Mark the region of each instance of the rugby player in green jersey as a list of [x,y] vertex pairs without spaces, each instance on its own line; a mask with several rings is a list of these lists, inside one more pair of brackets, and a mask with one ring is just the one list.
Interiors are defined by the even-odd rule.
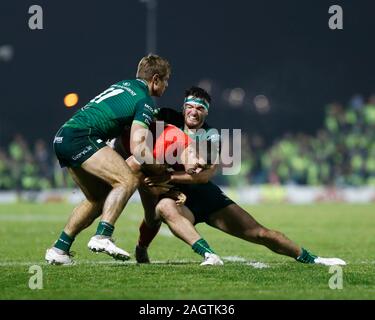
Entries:
[[[343,260],[336,258],[321,258],[302,248],[278,231],[268,229],[260,224],[246,211],[226,196],[219,187],[209,181],[214,176],[217,164],[213,164],[210,168],[193,175],[180,171],[164,176],[149,177],[144,180],[150,187],[163,183],[172,183],[182,192],[186,195],[187,199],[184,205],[178,205],[173,199],[165,198],[156,203],[155,199],[144,193],[141,198],[145,213],[145,218],[141,224],[139,240],[135,252],[137,263],[150,263],[147,248],[159,230],[161,220],[167,223],[172,233],[190,245],[195,252],[203,256],[205,260],[201,265],[221,265],[222,261],[199,234],[193,225],[204,222],[213,227],[243,240],[262,245],[279,254],[289,256],[300,262],[327,265],[346,265]],[[176,120],[175,125],[181,125],[185,132],[192,136],[196,135],[196,129],[204,128],[206,133],[197,138],[210,140],[215,146],[220,139],[216,130],[212,130],[205,122],[208,113],[209,105],[211,99],[207,92],[200,88],[194,87],[186,91],[182,120]]]
[[115,245],[112,238],[115,223],[131,196],[138,187],[140,174],[139,170],[131,170],[125,160],[108,145],[106,141],[120,135],[125,126],[131,126],[130,148],[135,157],[146,159],[152,159],[150,151],[147,147],[142,150],[138,147],[143,141],[147,141],[148,127],[153,120],[154,112],[154,104],[151,96],[161,97],[167,87],[171,69],[168,61],[156,55],[148,55],[140,60],[137,71],[136,79],[120,81],[101,93],[74,114],[58,131],[54,139],[54,150],[62,168],[67,167],[70,174],[85,195],[86,199],[74,209],[62,233],[52,248],[47,249],[45,258],[48,263],[55,264],[71,264],[70,249],[76,235],[91,224],[97,217],[101,216],[96,233],[90,240],[88,244],[89,249],[96,252],[104,252],[116,259],[125,260],[129,259],[129,254]]

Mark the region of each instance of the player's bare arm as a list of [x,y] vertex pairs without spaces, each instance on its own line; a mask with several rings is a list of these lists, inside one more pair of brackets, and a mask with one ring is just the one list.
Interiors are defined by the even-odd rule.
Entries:
[[131,127],[130,140],[130,152],[139,163],[138,170],[140,170],[143,163],[148,164],[154,164],[155,160],[152,153],[152,135],[148,129],[141,125],[134,122]]

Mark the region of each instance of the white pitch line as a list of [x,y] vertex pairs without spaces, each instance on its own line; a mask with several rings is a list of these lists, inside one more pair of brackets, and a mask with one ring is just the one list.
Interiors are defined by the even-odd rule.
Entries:
[[239,256],[226,256],[222,257],[222,260],[230,262],[244,262],[248,261],[244,258]]
[[[127,261],[105,260],[76,260],[72,266],[79,265],[135,265],[137,261],[133,260]],[[0,262],[0,267],[28,266],[37,265],[47,266],[49,263],[42,261],[6,261],[4,262]],[[185,264],[199,264],[203,261],[192,260],[188,260],[182,259],[184,260],[164,260],[166,261],[158,260],[153,260],[150,264],[158,265],[162,265]],[[266,268],[270,266],[260,262],[250,262],[250,261],[246,264],[256,268]],[[237,261],[243,263],[247,261],[242,261]]]
[[13,222],[47,222],[64,221],[67,219],[68,215],[64,216],[65,215],[54,215],[44,214],[46,215],[38,214],[29,214],[25,215],[25,214],[21,215],[13,214],[15,215],[7,214],[0,214],[0,221]]
[[[285,265],[285,262],[281,262],[265,263],[257,261],[247,260],[241,257],[231,256],[227,257],[223,257],[223,260],[229,262],[236,262],[242,264],[248,265],[254,268],[268,268],[272,266],[276,266]],[[75,265],[132,265],[137,264],[135,260],[126,261],[110,260],[92,260],[84,259],[82,260],[75,260]],[[39,265],[43,265],[48,266],[47,262],[39,260],[40,261],[0,261],[0,267],[26,266]],[[151,264],[162,264],[166,265],[181,264],[198,264],[202,262],[197,260],[189,260],[184,259],[180,260],[152,260]],[[370,265],[374,265],[375,261],[365,261],[361,261],[351,262],[350,265],[361,265],[365,264]]]
[[227,256],[222,258],[224,261],[233,262],[237,262],[246,264],[257,269],[267,268],[271,267],[267,264],[262,262],[254,261],[250,261],[245,259],[245,258],[238,256]]
[[0,267],[4,267],[21,266],[38,265],[43,264],[45,263],[40,261],[34,262],[30,262],[32,261],[27,262],[19,261],[10,261],[6,262],[0,262]]
[[[16,214],[0,214],[0,221],[13,222],[38,222],[53,221],[51,222],[58,221],[64,221],[69,217],[69,213],[67,211],[67,214],[37,214],[39,213],[34,214],[30,213]],[[131,221],[139,222],[139,224],[142,220],[142,216],[138,215],[126,215],[125,218]]]
[[[127,261],[105,260],[76,260],[72,266],[79,265],[132,265],[136,264],[136,260]],[[44,266],[50,265],[46,262],[42,261],[7,261],[3,262],[0,262],[0,267],[26,266],[39,265],[46,265]],[[202,261],[186,260],[169,260],[163,261],[159,260],[155,260],[150,263],[153,264],[167,264],[165,265],[172,264],[197,264]]]
[[270,266],[267,264],[260,262],[248,262],[245,264],[253,267],[257,269],[269,268]]

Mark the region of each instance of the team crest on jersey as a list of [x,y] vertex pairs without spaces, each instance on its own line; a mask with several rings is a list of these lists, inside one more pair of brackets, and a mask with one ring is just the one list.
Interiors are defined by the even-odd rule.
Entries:
[[56,137],[58,136],[55,137],[53,142],[56,143],[62,143],[63,141],[63,137]]

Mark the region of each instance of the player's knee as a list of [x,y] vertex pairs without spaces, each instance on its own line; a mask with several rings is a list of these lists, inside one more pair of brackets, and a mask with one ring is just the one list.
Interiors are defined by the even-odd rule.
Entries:
[[276,236],[276,232],[272,230],[262,227],[261,227],[257,229],[256,233],[256,237],[259,243],[266,243],[273,240]]
[[246,230],[246,237],[247,239],[256,243],[262,243],[268,239],[269,237],[269,230],[263,227],[260,226],[255,228],[250,228]]
[[160,200],[156,207],[156,213],[164,220],[168,220],[166,221],[173,219],[176,214],[174,209],[173,211],[172,209],[175,204],[175,201],[171,199],[167,198]]
[[265,228],[261,227],[259,227],[258,229],[257,227],[256,233],[256,237],[259,239],[265,239],[267,238],[269,234],[269,230]]
[[138,177],[132,174],[128,174],[130,175],[119,176],[115,178],[111,184],[113,188],[117,188],[121,187],[125,189],[135,190],[139,185],[140,181]]
[[157,204],[155,208],[156,214],[157,214],[161,216],[166,209],[168,205],[167,200],[169,199],[161,199]]

